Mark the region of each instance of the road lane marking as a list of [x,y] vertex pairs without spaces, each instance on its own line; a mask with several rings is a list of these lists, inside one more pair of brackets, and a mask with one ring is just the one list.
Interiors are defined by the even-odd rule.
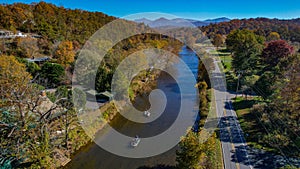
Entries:
[[229,109],[232,114],[236,116],[236,120],[234,120],[235,124],[238,129],[238,127],[241,129],[236,130],[238,131],[238,136],[239,134],[240,139],[242,142],[242,144],[244,148],[243,148],[245,151],[249,167],[251,168],[249,169],[253,169],[253,166],[251,165],[247,150],[245,147],[246,147],[246,143],[244,142],[247,140],[243,139],[243,137],[241,135],[240,130],[242,130],[241,128],[239,124],[238,126],[237,119],[238,121],[237,117],[238,118],[236,113],[233,109],[231,100],[230,102],[229,100]]
[[[241,169],[240,168],[238,161],[236,152],[233,142],[232,133],[231,135],[230,127],[227,127],[227,130],[229,134],[229,136],[231,143],[231,147],[233,151],[234,155],[235,163],[237,169]],[[224,109],[224,118],[227,114],[226,113],[226,109]],[[226,118],[226,122],[228,125],[228,121]]]

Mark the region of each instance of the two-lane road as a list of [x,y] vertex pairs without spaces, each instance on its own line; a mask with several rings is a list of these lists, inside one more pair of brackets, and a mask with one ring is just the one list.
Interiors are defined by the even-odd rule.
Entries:
[[252,168],[249,157],[247,151],[247,146],[246,141],[245,141],[243,132],[239,124],[235,111],[233,110],[231,101],[227,100],[225,103],[225,108],[223,116],[220,119],[219,127],[220,129],[220,138],[222,145],[223,156],[224,164],[225,169],[230,169],[235,168],[240,169],[245,169]]
[[222,148],[224,167],[226,169],[253,169],[252,165],[250,164],[250,160],[247,151],[247,145],[245,140],[244,135],[237,119],[237,116],[233,108],[230,100],[233,96],[227,92],[226,87],[226,83],[223,72],[220,69],[216,60],[214,61],[215,69],[211,74],[212,85],[214,89],[215,100],[216,104],[216,112],[219,119],[220,137],[221,144]]

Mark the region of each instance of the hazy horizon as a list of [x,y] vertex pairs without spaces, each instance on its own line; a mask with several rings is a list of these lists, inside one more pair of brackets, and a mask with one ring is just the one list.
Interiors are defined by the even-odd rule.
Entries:
[[241,18],[232,18],[224,16],[219,16],[218,18],[218,16],[214,18],[206,18],[202,19],[192,18],[186,18],[178,16],[178,17],[173,18],[163,17],[159,17],[151,18],[145,17],[133,19],[129,19],[132,20],[143,19],[147,19],[153,21],[154,21],[161,18],[170,19],[168,20],[175,19],[179,19],[177,18],[184,19],[188,19],[200,21],[212,20],[215,19],[226,18],[232,20],[237,19],[241,20],[242,19],[263,18],[274,19],[285,20],[289,20],[296,19],[300,18],[300,16],[295,18],[287,18],[289,19],[283,18],[278,18],[262,17],[257,17]]

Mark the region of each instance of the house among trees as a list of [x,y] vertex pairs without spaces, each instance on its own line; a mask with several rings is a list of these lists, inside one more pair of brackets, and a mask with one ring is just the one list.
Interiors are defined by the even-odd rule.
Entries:
[[18,37],[24,38],[28,36],[27,35],[22,33],[23,32],[18,31],[20,32],[16,32],[18,33],[13,36]]
[[18,31],[15,35],[12,31],[4,30],[0,30],[0,38],[7,39],[8,39],[12,38],[10,39],[18,37],[23,38],[27,37],[27,35],[22,33],[23,32]]
[[4,30],[0,30],[0,37],[3,38],[7,36],[10,36],[14,34],[10,31]]
[[33,62],[39,65],[40,65],[50,60],[51,59],[47,56],[43,56],[45,57],[36,58],[32,57],[34,58],[27,58],[25,59],[29,62]]
[[33,38],[40,39],[38,38],[43,38],[43,36],[36,34],[31,33],[30,36]]

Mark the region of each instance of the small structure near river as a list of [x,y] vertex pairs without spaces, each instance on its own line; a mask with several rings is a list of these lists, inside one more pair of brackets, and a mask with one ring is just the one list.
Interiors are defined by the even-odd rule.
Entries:
[[95,90],[88,90],[87,92],[86,90],[87,96],[91,99],[89,100],[93,100],[95,99],[90,97],[95,97],[97,102],[101,103],[105,103],[111,101],[113,98],[113,94],[108,91],[103,92],[99,93]]

